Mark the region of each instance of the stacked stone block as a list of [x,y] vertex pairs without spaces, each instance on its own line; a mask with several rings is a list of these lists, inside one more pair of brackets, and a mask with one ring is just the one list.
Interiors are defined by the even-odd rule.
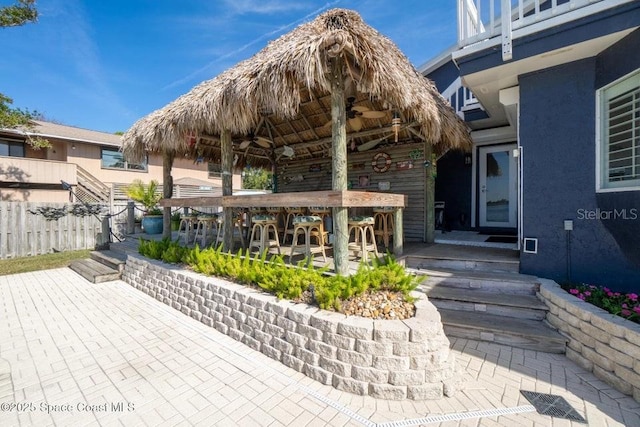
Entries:
[[341,314],[283,300],[277,300],[274,296],[214,277],[207,277],[158,262],[129,255],[123,274],[124,281],[173,308],[320,382],[351,393],[389,399],[438,399],[444,396],[451,396],[463,386],[455,370],[455,357],[449,350],[449,342],[443,331],[439,313],[426,298],[416,302],[416,316],[407,320],[375,320]]
[[640,403],[640,325],[614,315],[579,299],[563,290],[558,284],[550,280],[541,280],[539,296],[549,307],[547,321],[568,337],[567,357],[623,393],[631,396]]

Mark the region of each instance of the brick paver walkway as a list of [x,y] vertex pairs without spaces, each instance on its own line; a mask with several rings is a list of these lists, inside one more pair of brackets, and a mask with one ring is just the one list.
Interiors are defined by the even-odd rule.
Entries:
[[0,426],[95,425],[170,425],[321,426],[425,425],[458,426],[560,426],[581,424],[537,414],[518,391],[528,390],[561,395],[593,426],[640,426],[640,404],[614,390],[564,357],[466,340],[452,340],[452,345],[467,379],[467,389],[452,398],[424,402],[383,400],[349,394],[318,383],[166,306],[119,281],[93,285],[66,268],[0,277]]

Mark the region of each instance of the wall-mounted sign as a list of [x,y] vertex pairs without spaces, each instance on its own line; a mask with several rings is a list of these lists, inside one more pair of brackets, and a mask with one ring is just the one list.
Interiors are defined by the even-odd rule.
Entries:
[[412,160],[405,160],[407,161],[396,162],[396,169],[399,170],[405,170],[412,169],[414,166],[414,164]]

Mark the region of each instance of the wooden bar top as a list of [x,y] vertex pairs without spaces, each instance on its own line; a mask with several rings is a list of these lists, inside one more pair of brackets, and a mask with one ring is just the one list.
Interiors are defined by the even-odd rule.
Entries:
[[405,208],[407,195],[401,194],[381,193],[349,190],[339,191],[327,190],[320,191],[243,195],[210,197],[199,197],[163,199],[158,203],[164,207],[205,207],[209,206],[245,208],[258,207],[306,207],[313,206],[336,207],[392,207]]

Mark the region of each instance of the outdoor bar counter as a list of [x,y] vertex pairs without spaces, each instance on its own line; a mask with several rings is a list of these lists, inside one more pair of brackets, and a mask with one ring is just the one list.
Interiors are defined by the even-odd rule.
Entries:
[[174,198],[160,200],[160,205],[164,207],[216,207],[231,208],[300,207],[321,206],[333,208],[361,208],[394,207],[393,250],[394,255],[399,256],[403,254],[403,232],[402,213],[405,206],[407,196],[403,194],[396,194],[347,190],[339,191],[328,190],[322,191],[241,195],[210,197]]

